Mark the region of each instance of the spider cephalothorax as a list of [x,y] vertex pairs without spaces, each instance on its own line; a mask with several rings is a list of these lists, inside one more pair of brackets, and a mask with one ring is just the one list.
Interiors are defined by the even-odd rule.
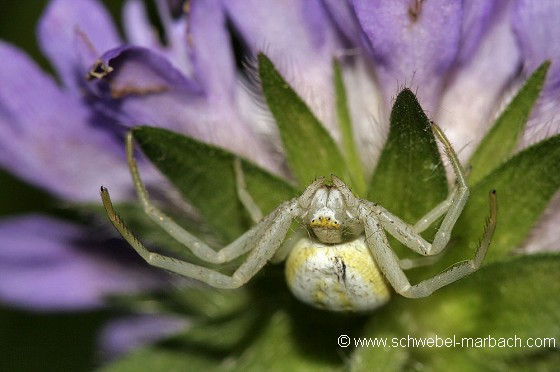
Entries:
[[[101,188],[102,199],[112,223],[122,235],[149,264],[198,280],[218,288],[237,288],[246,283],[269,261],[277,262],[286,260],[286,279],[294,295],[303,301],[321,308],[344,311],[364,311],[374,309],[387,301],[390,293],[387,283],[403,296],[414,298],[425,297],[440,288],[472,273],[480,267],[489,246],[496,225],[497,205],[495,192],[490,192],[490,214],[485,231],[473,259],[455,264],[448,270],[412,286],[403,271],[411,267],[410,261],[400,261],[387,241],[387,233],[421,256],[436,256],[447,246],[452,230],[466,203],[469,191],[462,166],[449,142],[439,127],[433,125],[434,132],[443,145],[455,173],[457,185],[446,199],[432,209],[414,225],[410,225],[377,204],[355,196],[342,180],[333,175],[330,183],[321,177],[310,184],[300,196],[282,203],[272,212],[232,243],[216,252],[212,248],[179,226],[151,203],[144,185],[141,181],[133,155],[132,134],[127,135],[127,152],[130,169],[139,198],[147,214],[173,237],[190,249],[196,256],[210,263],[225,263],[247,253],[245,261],[229,276],[208,268],[151,252],[129,231],[114,210],[106,188]],[[282,245],[294,219],[301,221],[311,232],[297,236],[294,244]],[[259,214],[247,191],[242,188],[242,182],[238,182],[240,199],[253,216]],[[443,216],[443,220],[432,242],[427,241],[419,234]],[[237,166],[237,178],[243,177]]]
[[318,240],[323,243],[341,243],[355,238],[363,231],[363,227],[359,223],[356,217],[354,206],[350,206],[342,191],[349,192],[348,188],[341,190],[337,185],[330,185],[324,184],[315,190],[314,194],[310,199],[309,205],[301,205],[303,212],[302,221],[308,226]]

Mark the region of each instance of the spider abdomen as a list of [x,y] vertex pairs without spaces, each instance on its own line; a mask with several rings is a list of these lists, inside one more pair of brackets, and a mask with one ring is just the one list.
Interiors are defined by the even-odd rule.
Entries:
[[301,239],[293,248],[286,262],[286,276],[288,285],[295,296],[302,301],[319,308],[337,311],[366,311],[374,309],[386,303],[391,293],[383,276],[364,241],[364,237],[362,236],[353,241],[332,245],[323,244],[307,238]]

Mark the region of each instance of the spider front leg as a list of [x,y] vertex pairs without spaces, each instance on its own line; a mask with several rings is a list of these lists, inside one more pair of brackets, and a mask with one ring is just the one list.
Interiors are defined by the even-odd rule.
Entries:
[[366,242],[376,262],[388,281],[398,293],[406,297],[415,298],[426,297],[438,289],[458,280],[478,270],[482,263],[486,254],[496,227],[497,217],[497,203],[495,191],[491,191],[489,198],[490,213],[485,226],[484,233],[475,253],[474,257],[470,260],[459,262],[455,264],[443,272],[433,277],[423,281],[415,285],[411,285],[403,270],[400,266],[398,258],[389,245],[387,238],[380,221],[367,205],[360,208],[359,219],[364,225],[364,230],[366,238]]
[[206,262],[218,264],[230,261],[246,253],[251,249],[251,245],[246,243],[251,241],[254,235],[258,235],[260,231],[259,228],[251,229],[234,242],[220,251],[216,251],[205,243],[190,233],[175,222],[152,203],[145,186],[140,176],[134,154],[134,145],[132,132],[128,132],[125,139],[127,159],[131,174],[138,198],[145,212],[153,222],[158,225],[176,240],[185,246],[189,247],[193,254]]
[[230,277],[214,270],[170,257],[151,252],[135,237],[115,211],[106,188],[102,187],[101,194],[104,206],[113,225],[126,240],[148,264],[176,273],[183,276],[199,280],[217,288],[237,288],[249,281],[272,257],[282,242],[291,224],[297,205],[297,199],[282,204],[257,225],[228,246],[222,251],[233,251],[232,247],[245,247],[250,253],[246,259]]
[[162,268],[181,275],[197,279],[218,288],[235,288],[245,283],[272,257],[285,237],[295,214],[297,199],[282,204],[258,224],[230,244],[219,251],[215,250],[177,224],[154,205],[150,200],[144,184],[141,179],[134,156],[132,132],[128,132],[126,138],[126,147],[127,159],[137,194],[146,214],[158,225],[179,242],[187,247],[199,258],[211,263],[221,263],[230,261],[246,253],[251,251],[246,260],[235,272],[231,277],[207,268],[151,252],[134,236],[114,210],[107,188],[101,187],[101,195],[104,206],[113,225],[119,232],[144,259],[151,265]]

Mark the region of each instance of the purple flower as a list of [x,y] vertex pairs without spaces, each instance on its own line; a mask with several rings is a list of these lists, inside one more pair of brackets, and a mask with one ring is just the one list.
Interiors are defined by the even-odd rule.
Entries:
[[[443,127],[462,158],[466,160],[510,95],[536,66],[548,59],[553,61],[544,93],[532,115],[524,140],[527,145],[559,131],[558,113],[560,70],[555,63],[560,59],[560,5],[555,2],[516,1],[468,2],[441,0],[421,1],[257,0],[193,0],[186,14],[175,19],[167,1],[157,1],[166,44],[160,43],[142,1],[128,0],[124,9],[124,40],[118,33],[106,10],[95,0],[51,0],[37,27],[40,47],[51,62],[58,80],[41,70],[23,51],[0,41],[0,165],[20,179],[44,189],[62,201],[74,203],[98,203],[98,186],[110,185],[113,198],[121,201],[133,198],[132,187],[121,138],[126,128],[141,124],[165,127],[222,147],[243,156],[280,175],[287,176],[276,130],[255,89],[253,65],[257,51],[264,51],[337,140],[341,137],[337,129],[333,83],[332,58],[340,57],[349,95],[356,140],[366,172],[371,174],[386,134],[391,100],[403,85],[413,87],[430,115]],[[26,216],[0,221],[0,300],[13,305],[38,310],[77,310],[102,306],[104,296],[160,286],[157,274],[96,251],[106,244],[102,239],[92,239],[93,227],[42,216]],[[560,220],[558,207],[541,227],[542,233],[527,245],[539,250],[551,240]],[[144,163],[142,172],[148,184],[158,181],[157,174]],[[241,70],[240,62],[250,67]]]

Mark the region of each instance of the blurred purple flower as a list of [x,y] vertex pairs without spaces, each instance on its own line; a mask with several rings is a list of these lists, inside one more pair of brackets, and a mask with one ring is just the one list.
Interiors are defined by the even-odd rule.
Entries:
[[[444,129],[464,160],[468,157],[511,92],[537,66],[548,58],[553,61],[545,92],[529,123],[524,143],[559,132],[558,110],[560,71],[556,63],[560,58],[560,2],[515,1],[467,2],[443,0],[423,1],[313,0],[192,0],[185,15],[175,19],[167,1],[156,0],[166,42],[163,46],[154,32],[142,0],[127,0],[124,9],[125,43],[102,5],[95,0],[52,0],[40,21],[38,31],[40,46],[57,73],[58,81],[47,75],[18,48],[0,41],[0,82],[0,166],[22,179],[44,189],[61,199],[77,203],[98,202],[98,186],[108,184],[115,200],[131,198],[131,184],[122,146],[122,135],[127,127],[143,124],[165,127],[226,148],[250,159],[273,172],[283,175],[283,160],[276,130],[255,92],[251,67],[242,72],[237,66],[236,54],[243,53],[242,61],[250,65],[258,51],[264,50],[334,136],[338,140],[332,80],[332,57],[341,58],[344,77],[348,86],[356,139],[367,172],[371,173],[386,133],[391,100],[403,84],[415,88],[423,105]],[[159,281],[148,272],[139,280],[138,269],[123,264],[116,270],[107,258],[100,259],[92,249],[82,249],[91,233],[87,227],[44,217],[29,216],[0,222],[0,299],[13,305],[35,309],[88,309],[101,305],[104,295],[145,288]],[[560,213],[554,212],[540,240],[531,243],[540,249],[560,220]],[[148,171],[147,182],[155,175]],[[232,36],[240,44],[233,47]]]
[[119,256],[125,256],[129,267],[124,266],[111,251],[115,249],[115,245],[106,241],[100,242],[85,230],[73,224],[37,215],[31,215],[24,217],[4,219],[0,225],[0,297],[4,301],[38,311],[62,310],[77,310],[101,307],[107,293],[125,293],[159,287],[163,283],[155,275],[148,275],[138,268],[140,260],[119,248]]

